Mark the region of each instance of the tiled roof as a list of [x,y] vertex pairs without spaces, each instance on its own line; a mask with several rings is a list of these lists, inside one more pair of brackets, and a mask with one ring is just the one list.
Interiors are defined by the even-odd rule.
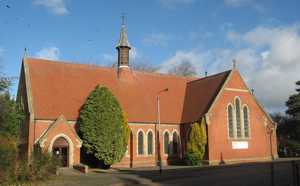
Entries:
[[226,71],[221,73],[210,76],[192,81],[188,82],[187,85],[185,97],[184,102],[182,118],[181,122],[183,123],[187,123],[191,122],[196,121],[207,112],[211,105],[231,71]]
[[35,119],[48,119],[55,120],[62,114],[69,120],[77,120],[80,109],[89,94],[98,84],[108,87],[117,98],[122,106],[123,110],[127,113],[129,122],[154,123],[157,121],[157,92],[168,87],[168,91],[161,93],[161,123],[180,123],[198,118],[203,114],[209,105],[227,76],[228,72],[196,80],[177,76],[134,71],[129,68],[122,68],[118,73],[116,69],[90,65],[69,63],[31,58],[26,58],[24,61],[28,68]]

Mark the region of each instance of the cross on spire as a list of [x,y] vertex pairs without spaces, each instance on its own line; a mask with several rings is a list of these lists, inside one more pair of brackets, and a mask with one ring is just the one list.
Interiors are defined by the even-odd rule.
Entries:
[[125,13],[122,13],[121,19],[122,23],[122,26],[125,26]]

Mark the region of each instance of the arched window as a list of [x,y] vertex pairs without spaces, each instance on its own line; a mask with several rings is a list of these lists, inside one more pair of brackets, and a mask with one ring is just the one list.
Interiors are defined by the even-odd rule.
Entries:
[[138,155],[143,155],[144,153],[144,136],[142,131],[139,131],[138,136]]
[[236,126],[237,138],[241,138],[242,137],[241,126],[241,116],[240,105],[240,101],[237,97],[235,102],[236,108]]
[[228,130],[229,136],[230,138],[234,138],[234,133],[233,118],[233,109],[232,105],[228,105]]
[[147,141],[148,145],[147,150],[148,150],[148,154],[151,155],[153,154],[153,135],[152,131],[149,131],[147,137]]
[[164,153],[167,154],[169,153],[169,134],[170,133],[166,132],[164,134]]
[[249,113],[247,106],[244,106],[243,110],[243,114],[244,118],[243,117],[244,121],[244,135],[245,137],[249,137],[249,115],[248,111]]
[[176,130],[173,134],[173,154],[177,154],[178,152],[178,144],[179,138],[177,133]]

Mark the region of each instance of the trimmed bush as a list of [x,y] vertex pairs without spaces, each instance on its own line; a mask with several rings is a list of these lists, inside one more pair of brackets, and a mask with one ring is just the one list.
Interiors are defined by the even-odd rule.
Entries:
[[186,160],[188,165],[200,165],[202,160],[204,159],[207,141],[206,129],[206,125],[205,120],[206,119],[202,118],[201,123],[196,122],[191,125],[191,128],[188,139],[187,148]]
[[97,86],[90,94],[87,99],[80,112],[79,121],[79,128],[81,137],[83,141],[83,146],[87,153],[92,155],[99,160],[103,161],[105,167],[108,167],[114,163],[119,162],[125,154],[129,135],[129,130],[127,121],[124,117],[121,107],[117,100],[107,87]]

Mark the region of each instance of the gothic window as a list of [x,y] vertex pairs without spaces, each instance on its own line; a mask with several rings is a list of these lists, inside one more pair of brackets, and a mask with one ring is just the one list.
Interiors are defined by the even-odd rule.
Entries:
[[167,154],[169,153],[169,134],[170,133],[166,132],[164,134],[164,153]]
[[143,155],[144,153],[144,136],[142,131],[139,131],[138,134],[138,155]]
[[248,111],[249,113],[247,106],[244,106],[243,111],[243,115],[244,119],[243,117],[244,121],[244,135],[245,137],[249,137],[249,116],[247,115],[249,115]]
[[176,130],[173,134],[173,154],[177,154],[178,152],[178,144],[179,138],[177,133]]
[[235,104],[236,108],[236,130],[237,138],[241,138],[242,137],[241,124],[241,115],[240,106],[240,102],[239,98],[236,98]]
[[228,105],[228,111],[227,109],[228,113],[228,130],[229,136],[230,138],[234,138],[234,131],[233,116],[233,109],[232,105]]
[[148,150],[148,154],[151,155],[153,154],[153,135],[152,131],[149,131],[147,137],[147,141],[148,145],[147,150]]

